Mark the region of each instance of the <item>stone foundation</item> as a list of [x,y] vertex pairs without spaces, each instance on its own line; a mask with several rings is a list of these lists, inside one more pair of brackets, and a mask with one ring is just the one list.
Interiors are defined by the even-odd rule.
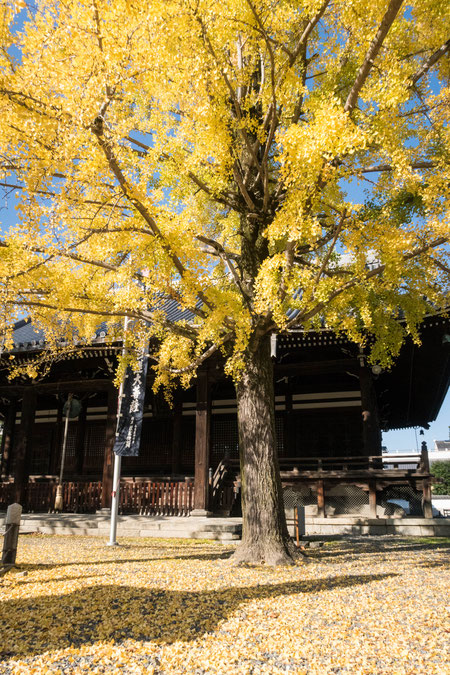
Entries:
[[[369,518],[358,516],[340,516],[324,518],[305,516],[305,535],[392,535],[450,537],[450,518],[429,519],[425,518]],[[293,519],[288,518],[288,530],[294,535],[294,526]]]

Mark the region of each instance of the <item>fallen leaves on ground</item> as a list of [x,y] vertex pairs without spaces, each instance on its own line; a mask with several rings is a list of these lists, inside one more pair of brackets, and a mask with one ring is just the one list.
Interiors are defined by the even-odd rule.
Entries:
[[119,547],[107,547],[103,539],[73,536],[36,535],[20,537],[18,567],[0,578],[0,674],[57,673],[137,673],[252,674],[275,673],[336,674],[443,675],[450,672],[448,615],[445,606],[448,599],[450,541],[389,538],[344,540],[310,551],[309,560],[288,568],[234,567],[228,559],[233,547],[214,543],[179,540],[124,539]]

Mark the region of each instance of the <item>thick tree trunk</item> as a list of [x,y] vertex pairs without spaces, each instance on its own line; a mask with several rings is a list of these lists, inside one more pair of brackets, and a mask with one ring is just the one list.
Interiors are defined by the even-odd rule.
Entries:
[[270,356],[270,345],[268,336],[262,340],[254,351],[249,350],[246,360],[246,366],[240,380],[236,386],[237,395],[242,494],[243,526],[242,540],[235,554],[235,560],[240,563],[265,563],[271,565],[288,564],[293,562],[294,547],[287,530],[276,446],[273,380],[273,368]]

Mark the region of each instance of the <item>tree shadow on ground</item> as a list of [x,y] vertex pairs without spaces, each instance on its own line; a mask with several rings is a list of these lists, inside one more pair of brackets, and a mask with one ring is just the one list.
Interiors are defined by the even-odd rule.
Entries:
[[195,592],[149,589],[131,586],[99,585],[79,589],[67,594],[12,599],[0,602],[0,655],[2,659],[40,654],[46,651],[90,644],[103,640],[121,641],[130,638],[135,640],[168,643],[193,640],[206,633],[215,630],[219,622],[225,619],[243,603],[257,599],[275,598],[281,595],[312,593],[366,584],[397,575],[393,574],[351,575],[282,583]]
[[79,561],[47,563],[19,563],[20,569],[28,571],[40,570],[44,571],[53,568],[77,566],[101,566],[113,564],[143,563],[170,560],[198,560],[213,561],[223,559],[228,559],[233,553],[233,551],[222,551],[217,553],[197,553],[193,552],[185,555],[166,555],[143,558],[124,558],[118,559],[110,558],[103,560],[94,560],[92,561],[85,559]]
[[422,562],[418,563],[417,567],[430,568],[441,568],[445,569],[450,568],[450,561],[448,560],[439,560],[437,561],[430,561]]
[[399,553],[413,551],[429,551],[450,549],[450,542],[428,543],[405,543],[403,540],[398,542],[387,542],[365,543],[359,547],[357,543],[347,544],[336,549],[327,549],[326,547],[314,550],[308,551],[308,555],[316,560],[319,558],[331,558],[338,557],[342,559],[350,557],[370,555],[377,555],[385,553]]

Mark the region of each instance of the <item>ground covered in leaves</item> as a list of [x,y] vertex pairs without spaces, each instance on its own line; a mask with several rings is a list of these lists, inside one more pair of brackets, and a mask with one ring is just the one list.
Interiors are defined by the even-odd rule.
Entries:
[[443,675],[450,672],[448,602],[450,540],[422,540],[385,538],[332,542],[308,552],[309,560],[291,568],[233,567],[228,558],[233,548],[214,543],[169,540],[127,539],[118,548],[109,548],[100,538],[29,535],[20,538],[17,568],[0,577],[0,674],[25,673],[219,673],[373,674],[378,673]]

